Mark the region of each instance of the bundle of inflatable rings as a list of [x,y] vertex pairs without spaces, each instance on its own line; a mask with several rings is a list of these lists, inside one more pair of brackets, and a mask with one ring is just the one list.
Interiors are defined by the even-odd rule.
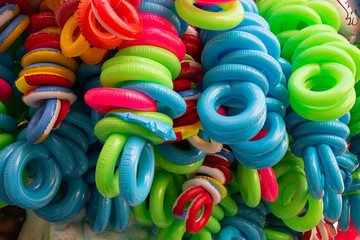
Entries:
[[126,231],[133,220],[149,229],[159,240],[194,239],[208,240],[245,239],[253,240],[274,239],[360,239],[360,170],[359,166],[360,142],[360,43],[356,43],[360,30],[357,1],[309,0],[197,0],[24,0],[2,0],[0,4],[0,209],[12,204],[33,211],[38,217],[53,223],[68,221],[81,212],[87,213],[87,222],[95,235],[108,230],[107,226],[118,232]]

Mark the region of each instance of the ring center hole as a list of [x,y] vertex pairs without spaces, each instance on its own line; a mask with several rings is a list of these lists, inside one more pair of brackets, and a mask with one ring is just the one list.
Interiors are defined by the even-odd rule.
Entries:
[[305,81],[305,87],[311,91],[318,92],[326,91],[329,90],[335,86],[337,82],[335,78],[329,75],[325,75],[323,74],[321,75],[317,75],[310,78]]
[[56,204],[62,201],[68,190],[69,186],[67,181],[62,181],[59,189],[57,193],[51,202],[51,204]]
[[[221,108],[225,110],[228,117],[229,116],[235,116],[240,114],[244,112],[247,107],[247,104],[245,100],[240,98],[233,98],[228,101],[224,102],[221,106]],[[220,115],[224,115],[220,113],[218,108],[218,112]]]

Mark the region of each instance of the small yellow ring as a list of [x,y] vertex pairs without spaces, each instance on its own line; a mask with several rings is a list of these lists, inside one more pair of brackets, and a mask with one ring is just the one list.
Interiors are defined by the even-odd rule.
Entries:
[[67,21],[64,26],[61,32],[60,41],[60,46],[62,51],[65,56],[70,57],[74,57],[82,55],[86,51],[90,48],[89,44],[81,33],[82,32],[78,32],[81,34],[76,38],[75,42],[73,39],[73,34],[76,29],[78,26],[77,17],[77,13],[75,12]]
[[30,65],[38,63],[42,63],[46,62],[53,63],[63,66],[69,69],[75,73],[78,67],[77,63],[72,58],[68,58],[64,56],[61,52],[57,50],[47,49],[37,49],[27,53],[21,60],[21,64],[24,68]]

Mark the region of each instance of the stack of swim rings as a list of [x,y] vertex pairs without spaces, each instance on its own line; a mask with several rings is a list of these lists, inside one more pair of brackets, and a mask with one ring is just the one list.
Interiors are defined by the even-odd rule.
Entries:
[[[228,169],[231,163],[223,156],[216,154],[205,156],[207,152],[215,153],[221,150],[222,145],[214,142],[208,144],[196,134],[199,130],[199,120],[196,109],[197,101],[201,93],[197,88],[201,82],[204,75],[201,64],[191,60],[184,60],[181,64],[182,68],[180,73],[174,82],[175,88],[184,99],[187,105],[187,110],[181,117],[174,120],[174,129],[175,133],[180,133],[182,137],[177,137],[177,140],[182,140],[186,138],[186,134],[195,135],[187,138],[194,148],[189,151],[183,151],[178,149],[169,143],[158,146],[160,159],[166,158],[172,161],[176,164],[186,165],[192,165],[201,162],[201,166],[194,172],[188,172],[189,179],[183,185],[183,192],[177,199],[173,207],[173,214],[177,218],[185,221],[186,232],[194,234],[201,231],[208,222],[212,212],[213,205],[221,201],[226,195],[226,191],[223,185],[229,184],[232,179],[232,174]],[[194,56],[199,57],[201,53],[202,44],[197,31],[194,27],[190,26],[182,38],[185,44],[187,53],[190,59]],[[201,219],[196,219],[198,212],[204,206],[204,210]],[[213,202],[213,196],[208,193],[220,194],[220,198]],[[185,205],[193,199],[185,216],[184,210]],[[199,135],[205,138],[203,131]],[[186,132],[186,128],[194,130]],[[214,186],[213,181],[216,182]]]
[[[59,128],[54,131],[42,142],[34,145],[26,142],[26,128],[17,136],[17,142],[8,146],[1,151],[1,158],[0,171],[2,176],[0,181],[1,185],[0,200],[11,205],[17,205],[26,209],[33,209],[35,214],[48,221],[53,222],[60,222],[65,221],[75,216],[84,206],[87,200],[88,191],[88,187],[82,176],[88,170],[88,160],[86,153],[88,146],[97,140],[92,130],[90,118],[83,108],[74,104]],[[25,179],[26,175],[33,181],[25,188]],[[35,109],[31,109],[31,115],[36,114]]]
[[[282,47],[282,56],[293,64],[293,72],[289,80],[289,88],[291,105],[295,112],[307,119],[321,121],[333,120],[339,118],[348,112],[354,104],[355,100],[355,95],[354,84],[359,80],[360,74],[359,62],[357,60],[360,56],[360,51],[343,37],[337,34],[341,23],[340,15],[335,6],[328,2],[315,0],[305,1],[294,4],[287,1],[269,1],[261,0],[257,2],[261,14],[269,23],[272,32],[276,35],[280,42]],[[325,77],[330,80],[325,82],[320,79]]]
[[31,35],[26,39],[24,45],[27,52],[21,60],[21,64],[24,69],[20,72],[16,85],[20,92],[24,93],[23,100],[28,106],[38,108],[38,110],[29,123],[27,129],[26,140],[30,143],[38,143],[42,141],[46,138],[53,128],[57,128],[70,109],[70,105],[76,101],[76,96],[70,89],[75,81],[75,72],[79,66],[73,59],[65,57],[60,50],[58,37],[60,30],[57,26],[55,19],[54,14],[50,12],[42,12],[31,16],[31,21],[28,30]]
[[[188,167],[189,172],[181,172],[185,174],[190,173],[194,170],[189,166],[202,162],[207,152],[208,153],[215,153],[221,150],[222,144],[212,141],[208,144],[206,134],[200,130],[201,126],[199,122],[199,118],[197,112],[197,101],[201,93],[197,86],[201,83],[204,73],[201,64],[193,60],[192,55],[201,52],[201,40],[197,37],[198,33],[196,29],[191,26],[190,25],[186,33],[181,37],[188,40],[184,42],[185,44],[187,53],[186,60],[181,61],[181,69],[180,73],[174,81],[174,88],[185,101],[187,106],[186,111],[181,117],[174,119],[174,131],[176,135],[176,140],[166,142],[158,147],[160,157],[159,164],[166,169],[169,169],[169,164],[164,165],[164,161],[161,159],[167,159],[175,164],[182,165],[183,169]],[[179,149],[172,144],[177,141],[188,140],[191,145],[190,149]],[[179,143],[187,145],[187,144],[183,142]]]
[[[176,218],[183,219],[185,220],[185,226],[188,233],[196,233],[203,229],[207,223],[212,213],[213,205],[219,204],[227,195],[227,191],[224,186],[228,185],[232,180],[233,176],[229,169],[231,164],[227,158],[221,154],[210,154],[206,156],[203,164],[195,171],[187,175],[188,179],[182,186],[183,193],[177,198],[173,208],[173,213]],[[197,218],[198,212],[202,209],[201,217]],[[189,207],[184,211],[185,206],[190,203]]]
[[[26,128],[19,134],[16,142],[8,146],[1,151],[1,158],[0,171],[1,175],[0,182],[1,186],[0,198],[2,202],[13,205],[17,205],[26,209],[33,209],[35,214],[48,221],[55,222],[64,221],[73,217],[83,208],[87,200],[88,191],[88,187],[82,176],[88,170],[88,160],[86,154],[89,145],[95,142],[96,138],[91,128],[91,124],[90,117],[84,112],[73,108],[67,115],[59,128],[51,133],[44,141],[39,144],[30,144],[25,141],[26,135]],[[25,179],[26,175],[33,181],[25,188]],[[30,113],[34,114],[35,110]]]
[[[172,144],[178,142],[183,145],[183,140],[189,139],[194,136],[199,132],[199,128],[198,124],[199,120],[196,108],[197,101],[201,93],[198,88],[198,85],[202,80],[204,73],[202,69],[202,65],[199,63],[194,61],[188,50],[190,45],[200,49],[199,42],[196,43],[188,41],[183,43],[188,47],[186,49],[187,55],[184,57],[188,59],[181,61],[181,70],[178,76],[173,82],[175,91],[183,98],[186,103],[186,112],[178,118],[174,119],[174,131],[176,135],[176,140],[168,141],[163,144],[158,146],[158,149],[161,154],[161,158],[165,158],[176,164],[184,165],[195,164],[200,161],[205,157],[206,153],[200,149],[196,148],[181,150]],[[197,32],[193,27],[189,26],[187,32],[182,36],[191,39],[193,38],[188,36],[194,36]],[[160,163],[166,170],[167,166],[163,166],[161,159]]]
[[[174,130],[177,135],[179,130],[182,135],[182,139],[186,139],[197,149],[207,153],[214,153],[219,152],[222,148],[222,144],[216,142],[209,138],[210,142],[204,140],[197,134],[201,127],[200,120],[197,111],[197,103],[201,93],[200,88],[204,74],[203,66],[198,62],[192,60],[195,58],[201,58],[202,43],[197,30],[193,26],[189,26],[188,30],[182,37],[183,40],[186,47],[187,53],[190,59],[183,60],[180,74],[174,82],[174,87],[178,90],[180,95],[183,97],[187,104],[187,111],[182,117],[174,120]],[[224,109],[219,107],[218,112],[223,115],[227,115]],[[198,160],[202,158],[199,157]]]
[[[185,101],[173,89],[173,81],[180,72],[180,61],[185,57],[185,46],[178,36],[177,30],[171,22],[161,16],[146,12],[140,13],[143,24],[143,34],[139,39],[131,41],[123,41],[119,47],[120,51],[115,56],[104,63],[100,77],[100,81],[105,88],[95,88],[88,91],[85,96],[85,100],[92,108],[106,114],[105,118],[99,121],[95,127],[95,133],[100,140],[105,143],[99,157],[96,169],[96,185],[100,193],[106,197],[111,198],[121,194],[128,205],[137,206],[145,200],[150,190],[154,173],[154,154],[152,144],[156,145],[168,140],[175,140],[175,135],[172,130],[172,118],[179,117],[185,112],[186,106]],[[120,165],[114,176],[115,164],[122,150]],[[144,5],[158,4],[144,1]],[[158,106],[154,100],[159,101]]]
[[[274,35],[269,31],[269,27],[265,20],[256,13],[257,9],[253,2],[244,0],[246,8],[244,20],[236,27],[228,31],[202,31],[201,38],[206,43],[202,55],[203,65],[208,71],[203,78],[203,86],[205,90],[198,101],[198,111],[202,127],[209,137],[220,143],[229,144],[234,153],[237,160],[246,167],[254,169],[263,169],[275,165],[284,155],[288,146],[288,139],[284,122],[282,118],[285,114],[285,110],[288,105],[286,85],[286,78],[282,71],[281,66],[288,67],[287,63],[280,59],[280,44]],[[228,107],[228,117],[217,115],[215,109],[222,105]],[[249,141],[259,133],[262,129],[268,130],[266,136],[256,141]],[[285,63],[280,65],[280,61]]]
[[291,146],[291,151],[298,157],[304,159],[304,163],[307,180],[310,192],[313,198],[317,199],[321,199],[325,196],[326,201],[328,202],[327,206],[324,210],[325,216],[328,220],[335,221],[340,217],[341,211],[341,194],[351,181],[351,173],[359,163],[357,158],[353,154],[344,152],[348,149],[346,140],[349,135],[349,129],[346,124],[349,122],[350,114],[346,114],[341,119],[330,121],[311,121],[303,118],[295,112],[291,112],[286,117],[287,129],[294,139],[294,141]]

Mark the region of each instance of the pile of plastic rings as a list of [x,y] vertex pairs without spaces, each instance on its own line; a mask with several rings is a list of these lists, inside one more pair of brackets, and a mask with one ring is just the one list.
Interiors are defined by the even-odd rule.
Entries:
[[31,211],[48,222],[62,222],[72,219],[85,208],[92,231],[99,234],[110,225],[117,232],[126,231],[132,214],[138,223],[150,227],[159,239],[247,239],[251,240],[274,239],[360,239],[360,171],[358,158],[360,154],[360,49],[356,39],[360,31],[358,1],[306,0],[290,1],[284,0],[84,0],[0,1],[0,209],[12,204]]

